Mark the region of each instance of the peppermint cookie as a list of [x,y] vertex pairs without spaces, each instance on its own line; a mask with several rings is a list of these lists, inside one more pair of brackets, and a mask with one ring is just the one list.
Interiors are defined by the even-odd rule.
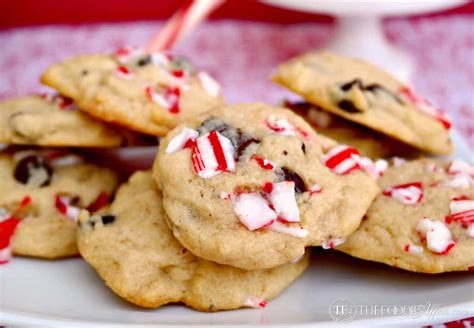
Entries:
[[154,166],[154,177],[163,193],[163,201],[170,228],[182,245],[198,256],[215,262],[249,270],[270,268],[303,256],[305,246],[326,244],[333,239],[343,238],[355,231],[378,190],[375,181],[360,169],[370,167],[374,172],[377,166],[368,159],[362,159],[353,148],[342,146],[331,147],[327,154],[323,153],[320,140],[318,136],[304,120],[287,109],[275,108],[257,103],[221,107],[178,127],[163,139]]
[[152,177],[151,172],[137,172],[120,188],[114,201],[110,207],[99,214],[91,215],[86,211],[81,212],[79,224],[78,241],[80,253],[89,264],[96,269],[107,285],[119,296],[139,306],[154,308],[170,302],[183,302],[189,306],[202,311],[214,311],[232,309],[243,307],[265,307],[268,300],[276,296],[303,272],[308,265],[308,255],[296,261],[268,270],[247,271],[217,264],[198,258],[181,246],[166,225],[161,196]]
[[95,211],[107,203],[117,184],[117,178],[112,171],[89,164],[84,163],[80,157],[62,152],[47,151],[35,152],[24,151],[12,155],[0,154],[0,179],[1,183],[0,196],[0,262],[7,262],[11,253],[21,255],[53,259],[77,254],[76,237],[76,223],[80,208],[88,208]]
[[376,198],[358,230],[336,249],[359,258],[384,263],[410,271],[429,273],[439,273],[451,271],[463,271],[474,268],[474,167],[458,160],[448,163],[438,160],[421,159],[415,161],[400,163],[387,169],[384,175],[379,181],[382,191]]
[[349,145],[357,149],[362,155],[373,159],[386,158],[398,156],[405,157],[412,157],[420,153],[415,148],[384,135],[378,133],[363,126],[344,119],[321,109],[307,102],[293,102],[285,101],[284,105],[302,117],[321,135],[326,136],[340,143]]
[[307,100],[325,110],[428,152],[436,154],[450,154],[453,150],[449,131],[451,124],[442,112],[431,105],[429,101],[416,94],[410,87],[398,81],[384,71],[364,61],[340,56],[326,52],[304,54],[280,66],[273,77],[274,81],[301,95]]
[[114,55],[90,55],[75,57],[49,67],[42,77],[42,82],[58,90],[63,94],[72,98],[84,111],[104,121],[111,122],[141,132],[154,135],[162,136],[179,123],[216,105],[222,103],[219,84],[204,72],[197,72],[188,61],[160,53],[146,54],[137,49],[126,48],[118,50]]
[[106,147],[119,146],[125,143],[125,137],[115,129],[101,122],[90,117],[79,110],[70,99],[59,95],[45,94],[27,96],[0,102],[0,124],[2,128],[0,132],[0,142],[8,144],[51,146],[99,147]]

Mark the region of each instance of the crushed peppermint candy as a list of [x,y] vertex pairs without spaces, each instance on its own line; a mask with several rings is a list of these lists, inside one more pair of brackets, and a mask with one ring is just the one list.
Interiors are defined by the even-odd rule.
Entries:
[[321,245],[323,249],[331,249],[335,247],[344,243],[345,241],[345,239],[343,238],[334,238],[332,239],[331,239],[322,243]]
[[223,191],[221,192],[219,197],[224,200],[230,200],[231,198],[231,194]]
[[438,166],[436,163],[428,163],[426,166],[426,170],[429,172],[437,173],[441,173],[443,172],[443,168]]
[[437,182],[433,185],[440,185],[440,186],[452,188],[457,189],[467,189],[472,185],[474,184],[474,180],[471,176],[464,174],[457,174],[452,176],[449,179],[442,181]]
[[295,183],[292,181],[285,181],[281,182],[272,184],[272,189],[270,193],[268,193],[267,197],[274,209],[278,216],[278,219],[284,222],[300,222],[300,212],[296,201],[295,194]]
[[145,93],[148,99],[153,102],[161,106],[166,108],[169,112],[174,114],[179,113],[180,109],[179,105],[179,101],[181,93],[180,87],[167,87],[161,88],[159,93],[155,91],[153,87],[149,86],[145,86]]
[[71,98],[63,96],[59,94],[46,93],[42,93],[41,95],[40,93],[40,97],[64,110],[71,110],[78,109],[77,105],[75,105],[73,100]]
[[421,246],[407,244],[404,246],[404,250],[409,253],[414,254],[419,254],[424,252],[423,247]]
[[339,145],[330,149],[326,155],[323,158],[324,163],[330,170],[339,175],[344,175],[361,168],[360,163],[360,154],[355,148],[345,145]]
[[256,161],[259,166],[265,170],[273,170],[276,166],[276,164],[271,161],[261,157],[254,155],[250,158]]
[[144,54],[142,49],[135,47],[123,47],[117,49],[114,54],[115,58],[122,64],[126,64],[140,56]]
[[467,232],[468,237],[473,238],[474,238],[474,224],[470,224],[468,227]]
[[398,90],[397,95],[402,97],[417,108],[431,116],[442,124],[445,129],[450,129],[452,125],[449,119],[443,111],[434,107],[433,106],[430,101],[416,94],[412,88],[408,86],[404,86]]
[[421,182],[414,182],[410,183],[407,183],[383,189],[383,195],[391,197],[404,204],[408,204],[412,205],[413,204],[420,203],[423,197],[423,188]]
[[77,207],[71,205],[71,198],[68,196],[63,196],[57,195],[55,199],[55,205],[58,211],[62,214],[76,221],[78,220],[79,214],[81,209]]
[[166,149],[166,153],[173,153],[179,151],[183,149],[187,146],[191,146],[199,136],[199,132],[195,130],[190,128],[184,127],[179,134],[172,138],[168,144],[167,148]]
[[212,131],[196,139],[195,143],[192,149],[192,161],[194,170],[201,178],[210,178],[222,172],[232,172],[235,168],[235,161],[234,157],[235,151],[231,141],[216,131]]
[[263,298],[258,297],[254,296],[250,296],[246,298],[243,305],[248,307],[255,308],[263,308],[267,306],[268,305],[268,301]]
[[302,129],[298,127],[296,127],[292,124],[285,118],[277,119],[274,115],[270,115],[265,122],[266,126],[273,131],[278,134],[286,136],[295,136],[298,134],[305,138],[310,138],[309,133]]
[[382,159],[376,160],[375,162],[370,159],[369,158],[360,156],[358,162],[362,170],[363,170],[369,174],[372,178],[377,179],[383,175],[385,171],[388,167],[388,163],[386,160]]
[[220,92],[220,87],[219,83],[208,74],[205,72],[198,72],[197,77],[204,89],[210,96],[215,97],[219,96]]
[[310,191],[310,195],[317,194],[321,192],[322,191],[322,187],[318,184],[316,184],[316,183],[312,185],[309,190]]
[[452,238],[450,231],[447,227],[442,221],[436,220],[431,220],[428,218],[421,219],[416,228],[416,230],[420,235],[421,237],[426,239],[428,249],[437,254],[443,255],[448,253],[456,245]]
[[277,232],[291,235],[292,236],[299,238],[304,238],[308,236],[309,233],[310,232],[302,227],[296,227],[288,226],[279,221],[275,221],[270,225],[269,224],[268,229]]
[[450,215],[445,218],[446,223],[450,224],[452,222],[458,222],[463,225],[470,226],[474,225],[474,200],[467,197],[456,197],[451,200],[450,205]]
[[474,166],[467,163],[461,160],[453,160],[448,166],[447,170],[449,174],[454,175],[463,174],[467,175],[471,177],[474,177]]
[[277,219],[277,215],[268,202],[263,196],[255,192],[250,193],[245,193],[235,196],[233,203],[234,211],[237,215],[242,223],[251,231],[270,225]]
[[118,66],[114,72],[115,76],[116,76],[122,79],[129,80],[133,79],[133,75],[127,67],[123,66]]

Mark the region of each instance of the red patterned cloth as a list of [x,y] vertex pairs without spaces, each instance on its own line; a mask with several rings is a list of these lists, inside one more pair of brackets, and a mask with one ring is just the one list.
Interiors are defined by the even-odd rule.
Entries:
[[[323,46],[330,36],[333,27],[329,24],[313,23],[283,25],[225,20],[210,22],[202,25],[193,34],[177,47],[176,52],[192,58],[197,65],[208,70],[222,83],[227,100],[231,102],[246,101],[262,101],[270,103],[277,103],[290,94],[268,81],[268,76],[277,64],[299,53]],[[416,88],[450,114],[455,125],[474,147],[474,40],[472,15],[453,15],[438,17],[411,19],[396,19],[386,22],[385,31],[392,42],[412,54],[415,59],[417,67],[413,82]],[[0,99],[41,90],[38,77],[49,64],[67,57],[82,53],[109,52],[121,46],[144,44],[160,27],[163,23],[133,22],[113,24],[96,24],[69,26],[65,25],[19,28],[0,31],[0,43],[2,47],[0,54]]]

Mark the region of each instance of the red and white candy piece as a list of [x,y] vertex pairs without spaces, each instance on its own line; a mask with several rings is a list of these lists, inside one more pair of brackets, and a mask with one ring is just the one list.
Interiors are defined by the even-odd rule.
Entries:
[[474,166],[467,163],[461,160],[453,160],[449,165],[447,169],[448,173],[454,175],[464,174],[470,176],[470,177],[474,177]]
[[320,193],[322,191],[322,187],[318,184],[316,184],[316,183],[312,185],[309,190],[310,191],[310,195],[312,195]]
[[173,153],[181,150],[194,144],[195,140],[199,135],[198,131],[195,130],[190,128],[184,127],[179,134],[172,138],[168,144],[167,148],[166,149],[166,153]]
[[409,253],[414,254],[419,254],[424,252],[422,251],[424,251],[422,246],[413,245],[409,244],[407,244],[404,246],[404,250]]
[[122,64],[126,64],[128,63],[139,56],[143,55],[143,50],[139,48],[135,47],[121,47],[116,50],[114,54],[115,58]]
[[297,202],[295,196],[295,183],[292,181],[285,181],[271,184],[272,186],[271,191],[267,195],[267,199],[269,200],[278,216],[278,219],[284,222],[300,222],[300,213]]
[[233,196],[229,193],[222,191],[219,196],[221,199],[226,200],[230,200],[232,197]]
[[420,235],[421,237],[426,239],[428,249],[437,254],[446,254],[456,245],[452,238],[450,231],[447,227],[442,221],[436,220],[431,220],[427,218],[421,219],[416,228],[416,230]]
[[450,205],[450,215],[445,218],[445,220],[448,224],[452,222],[458,222],[462,224],[467,226],[474,225],[474,200],[467,197],[456,197],[451,200]]
[[330,149],[329,151],[323,158],[324,163],[330,170],[339,175],[344,175],[361,168],[359,164],[360,159],[360,155],[358,151],[354,148],[346,145],[339,145]]
[[15,217],[18,212],[32,202],[30,196],[25,196],[16,210],[12,213],[10,213],[4,209],[0,207],[0,265],[8,263],[11,257],[11,248],[10,241],[13,236],[20,221],[19,219]]
[[114,72],[114,75],[122,79],[128,80],[132,80],[133,79],[133,75],[127,67],[123,66],[118,66]]
[[366,157],[365,157],[360,156],[358,162],[362,170],[363,170],[373,177],[371,178],[377,179],[383,175],[385,171],[388,167],[388,163],[386,160],[380,159],[375,161],[375,162],[370,159]]
[[296,135],[296,130],[294,126],[285,118],[278,119],[273,115],[271,115],[267,118],[266,123],[267,127],[271,129],[273,131],[278,134],[289,136],[293,136]]
[[428,114],[437,120],[447,129],[451,129],[451,123],[447,116],[440,110],[433,107],[430,101],[416,94],[413,89],[407,86],[405,86],[398,90],[397,94],[405,99],[417,108],[424,112]]
[[277,219],[277,215],[268,202],[263,196],[255,192],[250,193],[243,193],[234,197],[233,203],[234,211],[237,215],[242,223],[251,231],[270,225]]
[[267,306],[268,305],[268,301],[263,298],[258,297],[254,296],[248,296],[244,302],[244,306],[250,307],[253,308],[263,308]]
[[61,196],[57,195],[55,199],[55,205],[59,212],[64,215],[76,221],[78,220],[79,214],[81,209],[77,207],[70,205],[71,199],[69,196]]
[[262,169],[267,170],[273,170],[276,166],[276,164],[271,161],[261,157],[254,155],[251,158],[257,162],[257,163]]
[[322,243],[322,245],[321,245],[323,249],[331,249],[335,247],[344,243],[345,241],[345,239],[341,238],[335,238],[331,239]]
[[421,202],[423,195],[423,191],[421,182],[411,182],[413,183],[408,183],[395,186],[387,188],[383,190],[383,195],[391,197],[404,204],[415,204]]
[[286,225],[279,221],[275,221],[267,227],[269,228],[267,229],[277,232],[291,235],[292,236],[299,238],[304,238],[308,236],[309,233],[310,232],[302,227],[295,227]]
[[200,71],[197,75],[197,77],[205,91],[211,96],[213,97],[217,97],[220,93],[220,87],[219,83],[208,74],[205,72]]
[[181,91],[179,87],[165,87],[161,89],[159,93],[154,90],[154,88],[150,86],[145,86],[145,93],[148,99],[153,102],[158,104],[165,108],[171,113],[175,114],[180,111],[179,102],[181,94]]
[[216,131],[212,131],[196,139],[195,144],[192,149],[192,161],[195,172],[202,178],[209,178],[225,171],[230,172],[235,169],[235,161],[234,156],[235,150],[230,140]]
[[57,105],[58,107],[62,109],[67,110],[77,109],[78,107],[76,106],[71,98],[65,97],[59,94],[45,93],[44,93],[40,95],[41,97],[42,98],[53,104]]

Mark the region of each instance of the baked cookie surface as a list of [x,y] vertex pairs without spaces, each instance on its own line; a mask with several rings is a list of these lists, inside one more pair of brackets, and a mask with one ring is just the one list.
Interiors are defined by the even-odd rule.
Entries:
[[44,96],[34,95],[22,97],[0,102],[0,142],[7,144],[50,146],[101,147],[108,147],[119,146],[125,143],[124,136],[113,128],[81,112],[74,104],[71,99],[56,95],[49,94]]
[[330,138],[341,144],[347,144],[357,149],[362,155],[374,159],[396,157],[413,157],[420,153],[415,148],[384,135],[378,133],[363,126],[329,113],[307,102],[290,102],[286,101],[285,106],[304,118],[319,134]]
[[90,164],[85,163],[75,155],[67,155],[63,152],[44,151],[40,152],[28,152],[24,151],[12,155],[0,154],[0,229],[2,240],[0,252],[7,257],[10,252],[19,255],[53,259],[77,254],[76,235],[76,222],[80,208],[90,208],[95,210],[106,203],[115,189],[118,179],[112,171]]
[[302,55],[279,66],[276,73],[272,78],[276,82],[302,96],[308,101],[320,107],[325,110],[428,152],[436,154],[450,154],[453,150],[449,130],[451,124],[441,111],[432,106],[427,100],[415,94],[410,87],[398,81],[382,70],[364,61],[341,56],[327,52],[316,52]]
[[42,82],[74,100],[83,110],[101,120],[117,124],[140,132],[159,136],[163,136],[177,124],[214,106],[222,103],[218,84],[208,75],[204,72],[196,72],[189,62],[181,59],[172,57],[159,53],[148,55],[136,49],[125,48],[118,51],[113,55],[88,55],[75,57],[49,67],[42,77]]
[[183,302],[189,306],[202,311],[214,311],[247,307],[264,307],[267,300],[275,297],[295,279],[303,273],[308,263],[308,255],[297,261],[266,270],[247,271],[217,264],[196,257],[179,244],[167,226],[160,193],[152,177],[151,172],[137,172],[119,190],[113,203],[101,213],[90,216],[87,211],[81,212],[78,234],[78,242],[80,253],[89,264],[94,267],[105,282],[117,295],[139,306],[154,308],[170,302]]
[[326,155],[321,149],[331,142],[321,142],[318,136],[303,119],[286,109],[272,107],[257,103],[221,107],[178,127],[163,139],[154,166],[154,177],[163,193],[163,201],[169,225],[179,242],[196,255],[211,261],[249,270],[269,268],[288,262],[303,255],[305,246],[326,244],[331,240],[343,238],[355,231],[378,189],[374,180],[357,166],[351,149],[338,146],[329,149]]
[[368,211],[358,230],[336,249],[359,258],[383,263],[411,271],[427,273],[437,273],[468,270],[474,266],[474,167],[458,160],[449,163],[438,160],[421,159],[400,164],[389,168],[379,182],[382,192],[378,195]]

